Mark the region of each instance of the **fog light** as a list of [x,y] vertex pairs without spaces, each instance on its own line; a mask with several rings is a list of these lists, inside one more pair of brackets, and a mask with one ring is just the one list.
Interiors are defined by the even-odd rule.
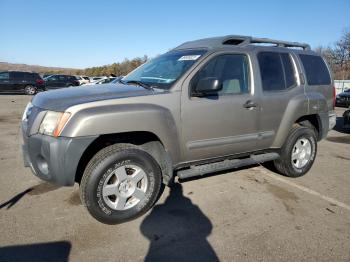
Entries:
[[49,169],[47,161],[40,155],[37,158],[37,164],[38,168],[42,174],[46,175],[47,177],[49,173]]

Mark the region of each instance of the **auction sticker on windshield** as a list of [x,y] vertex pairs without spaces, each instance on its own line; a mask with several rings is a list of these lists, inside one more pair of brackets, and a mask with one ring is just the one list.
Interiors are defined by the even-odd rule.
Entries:
[[185,55],[187,56],[183,56],[178,59],[178,61],[191,60],[196,60],[202,55]]

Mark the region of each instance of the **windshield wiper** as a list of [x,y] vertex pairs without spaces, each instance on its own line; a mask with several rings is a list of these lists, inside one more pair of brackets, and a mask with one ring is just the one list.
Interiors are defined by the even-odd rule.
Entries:
[[124,81],[120,79],[119,82],[123,84],[136,84],[148,90],[154,90],[153,87],[147,84],[140,81],[134,80]]

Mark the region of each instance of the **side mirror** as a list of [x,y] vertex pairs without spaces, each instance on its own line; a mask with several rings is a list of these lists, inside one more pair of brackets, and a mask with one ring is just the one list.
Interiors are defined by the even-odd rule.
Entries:
[[223,86],[222,85],[218,79],[214,77],[207,77],[199,80],[195,88],[194,93],[195,95],[199,95],[214,94],[221,90],[222,90]]

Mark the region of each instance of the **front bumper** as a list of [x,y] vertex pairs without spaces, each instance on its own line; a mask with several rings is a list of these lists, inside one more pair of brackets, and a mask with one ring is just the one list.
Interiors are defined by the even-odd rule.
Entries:
[[70,186],[74,185],[76,172],[77,170],[78,164],[85,150],[97,136],[81,137],[75,138],[59,137],[57,138],[45,135],[38,134],[27,136],[22,128],[23,138],[23,142],[22,149],[25,168],[29,166],[34,174],[41,179],[61,186]]

